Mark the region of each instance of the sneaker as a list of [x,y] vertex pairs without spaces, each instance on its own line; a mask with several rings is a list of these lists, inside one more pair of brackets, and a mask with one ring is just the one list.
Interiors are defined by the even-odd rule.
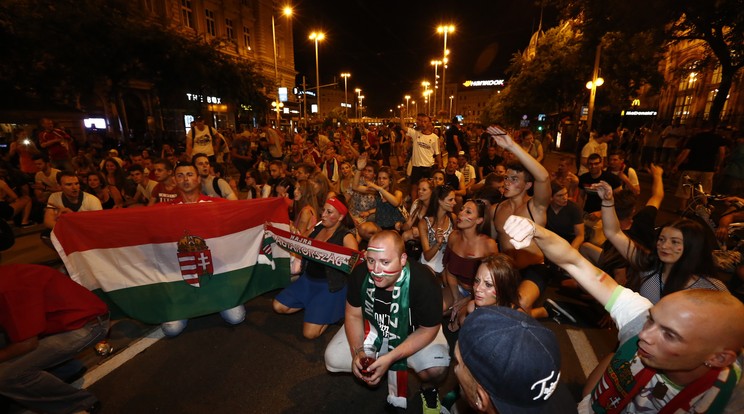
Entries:
[[444,412],[448,413],[448,411],[442,407],[438,397],[438,392],[436,388],[430,388],[425,390],[421,390],[422,406],[422,410],[423,414],[440,414]]
[[544,306],[548,313],[549,318],[560,324],[560,318],[564,317],[569,320],[573,323],[577,323],[576,318],[569,313],[564,307],[559,306],[556,302],[551,299],[546,299],[544,305]]

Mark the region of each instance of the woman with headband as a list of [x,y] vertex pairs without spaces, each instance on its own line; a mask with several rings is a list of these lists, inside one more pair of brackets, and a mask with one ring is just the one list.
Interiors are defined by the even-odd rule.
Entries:
[[[299,278],[276,296],[273,302],[273,307],[276,312],[282,314],[292,314],[304,309],[303,336],[309,339],[318,338],[327,328],[329,324],[336,323],[344,317],[346,298],[346,276],[342,271],[328,267],[320,263],[303,259],[303,272]],[[356,239],[352,232],[354,225],[346,206],[340,199],[333,197],[327,200],[322,210],[321,221],[308,237],[312,239],[338,245],[357,250],[358,246]]]

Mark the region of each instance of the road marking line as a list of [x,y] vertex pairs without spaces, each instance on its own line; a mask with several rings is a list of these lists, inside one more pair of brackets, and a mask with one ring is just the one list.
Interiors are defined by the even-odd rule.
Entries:
[[572,344],[586,378],[588,378],[589,375],[598,364],[598,360],[594,351],[584,331],[573,329],[566,329],[566,332]]
[[87,388],[113,371],[164,337],[161,327],[157,327],[119,353],[117,353],[109,359],[88,372],[81,378],[74,382],[72,385],[78,388]]

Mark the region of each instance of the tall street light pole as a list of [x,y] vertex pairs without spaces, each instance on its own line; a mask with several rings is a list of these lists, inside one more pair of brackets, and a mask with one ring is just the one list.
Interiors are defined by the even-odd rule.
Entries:
[[357,88],[353,91],[357,93],[357,96],[356,105],[353,106],[356,108],[357,119],[359,119],[359,102],[363,101],[358,97],[362,96],[362,90],[358,88]]
[[453,100],[454,96],[452,95],[450,96],[449,97],[449,119],[452,119],[452,110]]
[[434,75],[433,96],[433,107],[436,108],[436,99],[438,84],[438,68],[442,63],[442,61],[438,60],[432,60],[430,64],[434,66],[435,70],[434,71],[435,77]]
[[405,95],[404,97],[406,101],[406,116],[407,118],[410,117],[409,108],[409,101],[411,97],[410,95]]
[[344,78],[344,89],[345,93],[344,106],[346,118],[348,119],[348,106],[349,106],[348,102],[348,98],[347,81],[350,76],[350,73],[341,73],[341,75],[340,76]]
[[444,36],[444,42],[443,51],[442,58],[443,56],[442,65],[442,90],[441,94],[442,110],[444,110],[445,93],[446,85],[446,68],[448,60],[447,55],[447,41],[448,33],[453,33],[455,29],[454,25],[443,25],[438,27],[437,30],[438,33],[442,33]]
[[[276,101],[274,105],[276,112],[276,116],[277,128],[280,127],[281,116],[280,111],[280,107],[281,99],[279,95],[279,86],[280,86],[278,70],[278,55],[277,50],[276,29],[274,12],[272,12],[272,32],[275,74]],[[287,17],[291,16],[293,11],[291,7],[285,6],[283,10],[282,14]]]
[[310,40],[314,40],[315,46],[316,77],[316,91],[317,111],[318,117],[321,118],[321,104],[319,72],[319,64],[318,43],[323,40],[325,36],[323,32],[312,32],[309,37]]
[[359,97],[360,109],[360,118],[363,118],[363,101],[365,97],[364,95],[360,95]]
[[430,84],[428,81],[422,81],[421,85],[425,88],[424,89],[423,95],[425,99],[425,103],[427,104],[426,108],[426,112],[428,116],[430,114],[428,105],[429,101],[428,96],[429,92],[428,92]]
[[591,90],[590,94],[590,98],[587,119],[587,132],[591,132],[596,93],[597,87],[602,85],[604,82],[603,78],[598,77],[601,51],[601,42],[597,47],[595,55],[595,59],[593,71],[592,80],[586,84],[586,87]]

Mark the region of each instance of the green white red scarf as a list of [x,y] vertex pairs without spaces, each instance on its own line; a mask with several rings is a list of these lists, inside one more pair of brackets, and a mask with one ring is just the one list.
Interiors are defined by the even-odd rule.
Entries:
[[357,264],[361,262],[361,256],[360,252],[346,247],[309,238],[280,229],[269,224],[264,224],[264,238],[259,259],[260,263],[273,264],[273,258],[271,250],[271,245],[275,243],[280,247],[288,251],[299,255],[307,259],[320,263],[348,274],[352,271]]
[[[409,297],[410,275],[410,267],[407,262],[393,288],[392,297],[386,329],[382,327],[374,316],[375,296],[376,288],[372,276],[368,273],[362,284],[361,292],[363,300],[363,313],[365,321],[365,343],[374,343],[375,347],[383,354],[389,352],[401,344],[408,336],[410,325],[410,306]],[[407,397],[407,358],[402,358],[391,365],[388,374],[388,402],[396,406],[405,408]],[[387,350],[382,350],[383,340],[387,339]]]

